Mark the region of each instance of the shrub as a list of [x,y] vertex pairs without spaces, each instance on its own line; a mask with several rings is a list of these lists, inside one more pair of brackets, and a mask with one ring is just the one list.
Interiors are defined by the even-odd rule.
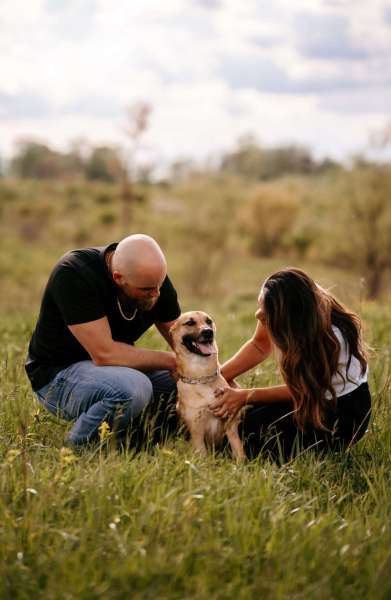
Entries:
[[246,235],[248,235],[250,248],[253,254],[260,256],[272,256],[286,247],[288,234],[292,232],[300,207],[297,198],[287,191],[275,184],[266,184],[258,188],[257,192],[243,208],[240,215],[240,222]]
[[102,224],[106,225],[113,224],[117,219],[117,215],[112,211],[105,211],[100,215],[99,219]]
[[95,197],[95,200],[96,204],[103,205],[111,204],[113,202],[113,198],[111,194],[104,192],[100,192],[102,193],[98,193]]
[[330,199],[329,213],[330,219],[327,235],[328,251],[333,263],[343,267],[353,268],[365,278],[366,295],[370,298],[376,298],[382,290],[387,274],[391,268],[391,168],[387,166],[361,165],[350,172],[345,172],[338,183],[335,196]]
[[4,182],[0,182],[0,202],[8,202],[17,199],[18,195],[18,193],[16,189],[10,185]]

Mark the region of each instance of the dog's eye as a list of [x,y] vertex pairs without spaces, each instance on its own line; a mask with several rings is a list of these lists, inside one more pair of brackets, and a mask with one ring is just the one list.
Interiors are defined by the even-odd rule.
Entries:
[[192,326],[196,324],[196,321],[193,319],[189,319],[186,323],[185,321],[185,325],[188,326]]
[[212,320],[209,318],[206,319],[206,324],[208,325],[212,325],[213,321],[212,323]]

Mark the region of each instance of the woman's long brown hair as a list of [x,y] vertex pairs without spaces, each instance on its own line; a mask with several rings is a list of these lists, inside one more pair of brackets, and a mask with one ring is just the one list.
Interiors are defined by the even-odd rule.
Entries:
[[[332,384],[332,377],[338,370],[340,344],[332,329],[332,325],[338,327],[348,346],[349,355],[348,370],[352,355],[358,359],[364,374],[367,362],[361,335],[361,322],[358,316],[344,307],[335,297],[320,287],[303,270],[291,268],[276,272],[265,281],[263,288],[264,314],[264,322],[274,342],[281,353],[280,366],[283,377],[292,394],[294,406],[294,417],[301,431],[310,425],[327,431],[326,418],[329,407],[336,407],[336,394]],[[332,395],[331,401],[324,398],[327,391]]]

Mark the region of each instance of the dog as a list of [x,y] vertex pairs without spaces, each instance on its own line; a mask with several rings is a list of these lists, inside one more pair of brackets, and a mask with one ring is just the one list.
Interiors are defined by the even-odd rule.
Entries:
[[222,442],[225,434],[228,438],[233,455],[238,461],[242,462],[245,456],[242,444],[238,432],[238,427],[241,416],[239,411],[234,417],[224,420],[217,417],[209,410],[209,406],[215,399],[214,391],[228,384],[221,374],[218,361],[218,351],[215,339],[216,327],[212,319],[207,313],[199,311],[185,312],[180,316],[170,330],[173,346],[177,361],[177,371],[178,379],[177,383],[178,393],[176,408],[179,415],[186,425],[190,433],[193,448],[203,456],[207,455],[207,448],[206,444],[214,446]]

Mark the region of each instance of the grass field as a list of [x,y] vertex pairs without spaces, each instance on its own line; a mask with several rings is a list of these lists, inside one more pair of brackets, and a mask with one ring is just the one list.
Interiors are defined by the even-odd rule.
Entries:
[[[24,376],[22,365],[32,318],[17,316],[1,320],[1,332],[0,469],[0,598],[252,598],[258,596],[268,598],[391,598],[391,549],[390,404],[390,348],[391,318],[374,305],[366,307],[365,319],[376,351],[371,362],[371,381],[374,403],[374,416],[367,436],[345,456],[330,456],[320,459],[307,454],[280,468],[262,460],[237,467],[228,456],[218,454],[203,460],[194,456],[184,438],[168,440],[166,444],[134,454],[99,451],[76,458],[60,450],[67,425],[45,412],[35,401]],[[247,302],[233,314],[215,313],[224,356],[234,352],[242,334],[252,330]],[[245,378],[244,382],[272,383],[279,380],[272,360]],[[155,348],[160,344],[157,335],[149,334],[143,343]]]
[[[386,298],[376,304],[362,301],[359,277],[311,263],[302,265],[324,285],[335,285],[337,293],[364,317],[366,340],[371,345],[370,378],[374,409],[368,434],[346,455],[319,458],[307,453],[281,468],[262,459],[238,467],[227,455],[217,453],[203,460],[193,455],[187,441],[180,436],[139,452],[117,453],[106,443],[102,449],[76,457],[61,448],[68,425],[45,412],[35,400],[22,370],[26,349],[39,306],[39,297],[50,267],[66,247],[76,246],[75,241],[42,233],[43,239],[22,241],[3,220],[0,268],[5,285],[0,304],[0,493],[0,598],[31,599],[159,598],[166,599],[251,599],[256,597],[278,599],[391,598],[391,408],[391,310]],[[264,275],[289,262],[288,258],[263,260],[231,255],[215,291],[198,297],[185,278],[189,265],[170,241],[169,231],[162,229],[162,236],[167,242],[169,259],[184,309],[201,308],[210,311],[216,321],[222,361],[231,355],[253,331],[256,295]],[[280,381],[275,362],[271,359],[241,379],[242,383],[264,385]],[[106,243],[117,237],[117,232],[101,230],[85,243]],[[157,333],[150,331],[141,342],[150,348],[164,347]],[[20,226],[15,203],[8,212]]]

